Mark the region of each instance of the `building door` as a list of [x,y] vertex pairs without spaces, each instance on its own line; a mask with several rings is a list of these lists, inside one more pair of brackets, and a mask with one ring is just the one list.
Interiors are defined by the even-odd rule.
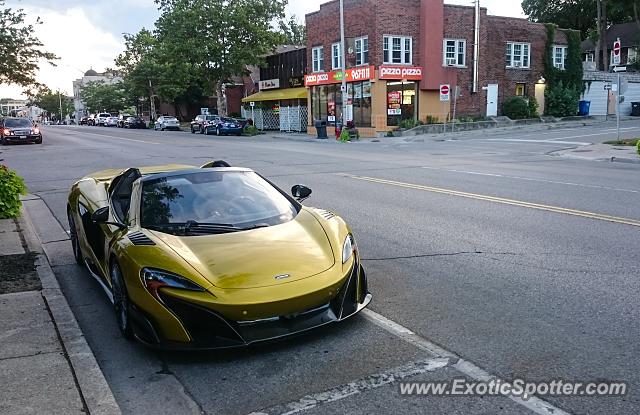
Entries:
[[486,89],[487,93],[487,110],[486,117],[498,116],[498,84],[489,84]]

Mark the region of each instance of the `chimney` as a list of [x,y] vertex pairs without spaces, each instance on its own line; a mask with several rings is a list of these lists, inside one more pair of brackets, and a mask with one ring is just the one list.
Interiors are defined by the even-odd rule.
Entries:
[[451,72],[443,66],[444,13],[444,0],[421,0],[420,19],[420,36],[419,40],[420,54],[424,77],[421,83],[421,89],[428,90],[435,90],[439,89],[440,84],[451,83],[455,78]]

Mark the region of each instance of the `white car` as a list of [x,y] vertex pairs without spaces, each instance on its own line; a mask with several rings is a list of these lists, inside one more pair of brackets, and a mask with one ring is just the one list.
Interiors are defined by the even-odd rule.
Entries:
[[165,129],[180,130],[180,123],[175,117],[171,116],[160,116],[156,121],[154,125],[154,130],[159,130],[164,131]]
[[108,127],[117,127],[118,121],[118,117],[114,117],[112,116],[107,118],[104,125]]
[[111,114],[109,113],[99,113],[96,117],[95,121],[95,125],[101,126],[105,126],[107,121],[107,119],[111,117]]

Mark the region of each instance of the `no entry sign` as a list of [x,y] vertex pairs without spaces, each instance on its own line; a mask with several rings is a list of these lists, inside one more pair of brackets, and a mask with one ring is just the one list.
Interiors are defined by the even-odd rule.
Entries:
[[450,85],[448,84],[442,84],[444,85],[440,85],[440,101],[444,102],[446,101],[450,101]]

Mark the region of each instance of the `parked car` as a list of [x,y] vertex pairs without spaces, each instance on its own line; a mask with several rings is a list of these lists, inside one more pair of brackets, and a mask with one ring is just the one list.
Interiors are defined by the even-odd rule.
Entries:
[[88,119],[90,118],[86,117],[81,117],[79,121],[79,125],[87,125],[88,123]]
[[216,116],[214,120],[208,122],[205,126],[205,134],[226,135],[232,134],[237,135],[242,135],[243,131],[243,126],[239,122],[232,118],[220,117]]
[[180,123],[175,117],[171,116],[160,116],[156,121],[154,126],[154,130],[159,130],[163,131],[167,129],[179,131],[180,129]]
[[199,131],[200,135],[205,133],[205,128],[209,123],[218,119],[219,117],[216,115],[197,115],[194,119],[190,124],[190,128],[192,135]]
[[132,115],[128,114],[122,114],[118,116],[117,127],[120,128],[124,128],[125,122],[129,117],[132,117]]
[[95,126],[96,124],[96,114],[90,114],[90,115],[87,119],[87,125],[90,126]]
[[[90,174],[71,187],[67,207],[70,239],[75,261],[87,267],[91,275],[100,281],[113,304],[114,317],[123,336],[155,347],[187,350],[238,347],[299,334],[329,324],[336,324],[363,310],[372,299],[356,243],[348,224],[335,214],[300,204],[313,192],[303,185],[293,186],[289,195],[250,169],[233,167],[220,160],[209,162],[200,168],[176,165],[108,170]],[[104,331],[109,323],[94,315],[92,324]]]
[[124,122],[124,128],[137,129],[146,129],[147,127],[147,123],[142,118],[138,117],[128,117]]
[[111,115],[110,113],[98,113],[95,120],[95,125],[101,126],[105,126],[107,119],[112,116]]
[[14,142],[22,142],[40,144],[42,143],[42,133],[36,124],[34,124],[32,120],[28,118],[7,117],[0,120],[0,144],[5,145]]
[[117,127],[119,119],[117,118],[119,117],[110,116],[112,117],[107,117],[106,121],[105,122],[105,126],[110,127]]

